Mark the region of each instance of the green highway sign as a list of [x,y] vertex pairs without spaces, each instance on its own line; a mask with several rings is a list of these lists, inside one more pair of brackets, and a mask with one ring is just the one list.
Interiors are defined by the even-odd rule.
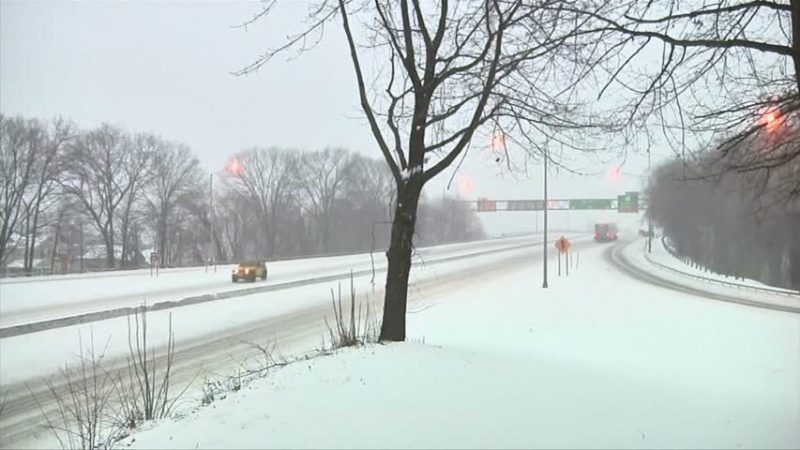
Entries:
[[[593,198],[571,199],[549,199],[546,205],[548,210],[581,210],[585,211],[598,210],[616,210],[620,213],[637,213],[643,207],[645,199],[641,197],[638,191],[628,191],[624,195],[620,195],[615,198]],[[545,201],[540,199],[510,200],[495,200],[482,197],[468,202],[476,206],[475,211],[480,212],[513,211],[541,211],[545,209]]]
[[623,195],[618,196],[618,207],[617,209],[619,213],[639,213],[639,192],[630,191]]
[[509,200],[507,203],[507,211],[540,211],[544,209],[544,200]]
[[602,210],[613,209],[613,204],[612,206],[613,199],[569,199],[569,210]]

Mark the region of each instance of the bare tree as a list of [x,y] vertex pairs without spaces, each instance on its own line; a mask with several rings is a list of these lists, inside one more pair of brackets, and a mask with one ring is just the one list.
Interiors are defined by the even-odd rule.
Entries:
[[225,189],[215,200],[217,205],[215,229],[219,234],[224,247],[225,253],[235,260],[241,260],[255,255],[247,255],[248,231],[259,228],[259,219],[252,209],[250,197],[234,189]]
[[350,153],[340,148],[327,148],[321,151],[306,153],[302,155],[300,167],[301,179],[301,188],[305,194],[306,209],[316,224],[321,253],[330,253],[330,241],[333,224],[334,211],[337,201],[344,192],[346,187],[348,177],[353,167]]
[[391,173],[382,161],[353,154],[352,169],[350,169],[346,185],[347,195],[361,205],[381,208],[380,215],[371,220],[389,220],[392,212],[392,203],[395,196],[395,185]]
[[[555,58],[574,54],[567,40],[581,24],[562,21],[557,6],[565,2],[556,0],[533,2],[494,0],[452,2],[448,1],[389,0],[359,1],[320,1],[311,10],[305,29],[292,37],[283,45],[268,51],[238,73],[245,74],[258,69],[276,55],[292,49],[301,51],[320,38],[329,21],[339,20],[347,42],[362,110],[375,141],[391,172],[396,185],[396,199],[388,261],[381,340],[405,340],[405,318],[412,245],[420,194],[424,185],[453,164],[466,150],[475,136],[490,134],[493,128],[512,133],[515,126],[526,125],[531,137],[535,131],[552,135],[552,130],[578,127],[572,97],[574,91],[570,82],[564,89],[564,80],[572,77],[575,60],[563,59],[563,65],[555,64]],[[381,60],[379,72],[371,75],[364,60],[370,56]],[[246,26],[267,16],[276,3],[270,1]]]
[[179,200],[193,190],[198,189],[202,175],[199,166],[199,161],[191,152],[190,148],[184,145],[166,142],[162,142],[153,154],[151,169],[151,180],[147,187],[145,192],[148,208],[155,224],[155,243],[163,265],[170,266],[174,264],[168,243],[171,235],[170,228],[174,223],[173,214],[180,204]]
[[42,129],[36,126],[36,122],[18,117],[10,118],[0,115],[0,220],[0,266],[4,266],[11,254],[19,243],[18,226],[19,220],[24,211],[23,204],[24,197],[34,177],[37,158],[37,151],[44,138]]
[[115,222],[119,220],[120,213],[119,209],[129,197],[131,191],[135,189],[141,176],[139,169],[143,167],[145,158],[134,147],[129,136],[119,129],[105,124],[93,130],[82,134],[70,145],[65,158],[61,183],[64,191],[79,200],[94,223],[104,242],[106,254],[106,266],[113,269],[116,265],[115,254]]
[[[700,155],[692,169],[695,176],[690,179],[685,178],[684,161],[678,158],[657,167],[650,180],[647,190],[649,201],[648,213],[656,223],[663,227],[664,234],[669,240],[669,248],[682,258],[705,269],[730,276],[757,279],[765,283],[791,288],[800,287],[800,242],[796,238],[796,231],[800,225],[800,199],[784,202],[775,202],[784,195],[770,186],[769,182],[783,183],[780,177],[790,178],[794,176],[789,167],[778,167],[769,175],[759,171],[737,172],[723,172],[721,176],[706,176],[719,173],[724,164],[717,155],[721,150],[715,148]],[[754,186],[765,186],[761,189],[750,189]]]
[[24,271],[30,274],[33,268],[38,232],[43,225],[40,221],[42,213],[60,201],[52,195],[58,186],[58,158],[62,157],[62,153],[64,148],[74,136],[74,126],[70,123],[61,119],[56,119],[49,127],[45,124],[40,122],[33,122],[33,126],[44,128],[42,133],[43,139],[33,145],[39,146],[35,160],[34,174],[29,191],[23,200],[25,208],[25,232]]
[[429,245],[452,242],[460,242],[480,239],[486,236],[476,212],[469,208],[469,202],[457,197],[444,196],[440,198],[434,198],[421,202],[419,213],[419,221],[417,235],[419,241]]
[[[721,151],[713,153],[720,160],[713,177],[731,171],[742,172],[761,171],[768,177],[778,174],[773,170],[784,165],[800,171],[800,142],[797,134],[800,105],[800,3],[795,0],[775,0],[741,1],[725,0],[699,1],[668,0],[662,1],[631,0],[623,2],[601,2],[593,5],[573,4],[563,6],[562,12],[586,22],[580,37],[596,43],[586,48],[584,74],[600,77],[604,83],[598,96],[618,108],[631,126],[659,131],[653,139],[664,140],[686,163],[687,168],[693,164],[693,152],[702,152],[714,146]],[[777,175],[782,184],[768,183],[785,201],[800,195],[800,176],[788,181]],[[749,185],[748,190],[760,187]]]
[[152,177],[151,165],[153,156],[163,144],[163,140],[155,135],[142,133],[134,136],[131,141],[132,145],[131,150],[125,155],[124,164],[125,176],[129,183],[129,187],[120,219],[121,243],[121,264],[124,268],[131,258],[138,250],[136,243],[139,237],[139,221],[142,215],[141,211],[140,194]]
[[237,173],[229,173],[228,177],[231,185],[238,189],[254,201],[257,206],[260,220],[259,233],[266,239],[265,255],[272,256],[276,254],[279,232],[278,222],[281,216],[295,200],[294,193],[297,187],[296,179],[298,164],[296,155],[291,152],[273,148],[255,148],[241,153],[237,156],[241,170]]

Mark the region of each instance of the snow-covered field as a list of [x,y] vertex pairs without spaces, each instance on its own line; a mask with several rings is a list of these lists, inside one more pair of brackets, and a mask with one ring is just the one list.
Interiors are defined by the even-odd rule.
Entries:
[[133,448],[376,447],[454,447],[799,448],[800,440],[800,315],[709,300],[645,284],[619,273],[602,259],[603,246],[587,244],[581,253],[579,268],[566,277],[552,276],[549,290],[541,290],[540,265],[532,262],[442,288],[433,284],[412,294],[427,300],[409,316],[409,342],[343,351],[335,355],[294,364],[180,420],[168,420],[135,434]]

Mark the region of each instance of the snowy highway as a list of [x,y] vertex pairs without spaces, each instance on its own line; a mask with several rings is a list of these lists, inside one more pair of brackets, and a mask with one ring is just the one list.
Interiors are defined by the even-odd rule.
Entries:
[[[177,349],[175,381],[179,383],[195,379],[198,373],[223,372],[255,352],[248,342],[275,343],[281,352],[294,353],[317,349],[325,332],[324,318],[330,315],[330,291],[342,284],[343,290],[348,289],[350,270],[355,272],[354,284],[358,293],[368,295],[374,310],[378,307],[385,275],[385,258],[381,253],[375,255],[376,276],[373,290],[370,254],[276,262],[269,264],[270,276],[266,283],[234,284],[230,282],[230,267],[219,266],[216,273],[205,273],[204,269],[165,271],[157,278],[150,278],[149,272],[125,276],[73,277],[65,279],[31,279],[2,281],[2,324],[13,326],[24,320],[45,320],[84,313],[139,306],[144,299],[151,305],[194,295],[236,291],[255,290],[244,295],[151,312],[148,319],[152,345],[159,347],[166,345],[168,320],[171,314]],[[40,423],[40,411],[30,393],[45,398],[46,380],[59,384],[58,370],[66,364],[74,363],[81,344],[105,350],[105,357],[113,367],[123,367],[128,351],[126,315],[0,338],[0,381],[8,402],[0,426],[3,446],[19,445],[18,438],[25,437]],[[413,262],[411,300],[417,304],[426,299],[417,295],[422,289],[454,287],[464,280],[527,260],[541,250],[541,236],[530,236],[419,248]],[[282,282],[288,286],[276,290]]]
[[[343,292],[349,288],[349,270],[355,271],[354,284],[359,298],[378,310],[382,297],[384,256],[376,256],[377,275],[372,287],[369,254],[271,263],[268,283],[252,285],[231,285],[227,268],[219,267],[217,273],[166,271],[155,281],[146,274],[104,278],[106,288],[84,293],[77,287],[57,289],[60,284],[78,286],[89,281],[83,278],[60,281],[23,280],[3,286],[3,300],[16,299],[3,307],[13,316],[2,323],[12,325],[24,319],[46,318],[139,304],[144,294],[150,304],[195,295],[302,281],[282,288],[151,312],[148,318],[152,344],[161,349],[165,345],[170,314],[177,346],[173,382],[178,388],[194,380],[186,401],[192,407],[204,378],[229,375],[240,363],[259,354],[249,343],[274,344],[281,355],[305,354],[319,348],[326,331],[324,319],[331,316],[330,291],[341,283]],[[791,356],[800,344],[800,315],[711,300],[702,286],[659,283],[641,276],[633,277],[619,264],[641,264],[634,256],[640,246],[624,242],[600,245],[583,236],[573,240],[580,264],[571,277],[559,277],[553,252],[550,265],[551,288],[547,291],[529,290],[523,295],[536,305],[535,310],[553,320],[536,333],[543,341],[534,346],[556,359],[583,358],[581,364],[605,364],[619,349],[594,346],[589,359],[576,346],[546,345],[554,339],[579,340],[590,314],[593,327],[614,326],[613,339],[638,341],[641,328],[619,317],[621,301],[631,315],[667,314],[687,319],[721,313],[725,317],[780,323],[778,329],[749,329],[767,343],[781,339],[788,347],[775,350]],[[441,310],[454,310],[472,320],[470,313],[479,304],[483,310],[472,313],[496,318],[520,315],[521,320],[533,311],[506,302],[507,292],[485,290],[503,280],[523,286],[535,285],[541,281],[541,237],[522,237],[419,249],[412,272],[409,309],[412,340],[452,335],[452,341],[471,332],[445,320],[433,331],[417,325],[442,317]],[[75,361],[80,343],[104,349],[110,368],[123,368],[128,350],[126,317],[117,317],[83,324],[59,327],[0,339],[0,378],[7,404],[0,421],[0,442],[4,448],[47,446],[53,437],[42,430],[41,408],[51,411],[55,404],[46,401],[46,380],[59,387],[58,368]],[[685,339],[679,338],[671,349],[670,339],[659,339],[658,350],[666,353],[638,353],[624,363],[640,368],[685,346]],[[780,407],[800,418],[800,391],[788,385],[778,393],[798,400]],[[491,345],[492,339],[514,332],[513,327],[491,330],[487,321],[480,320],[481,328],[470,333],[493,336],[481,345]],[[800,374],[800,355],[784,361],[780,380]],[[24,286],[31,288],[27,312],[20,300]],[[596,282],[603,278],[602,286],[613,286],[613,292],[598,290]],[[729,356],[732,348],[713,349]],[[494,349],[502,354],[506,351],[499,342]],[[699,381],[687,378],[679,382],[691,384]],[[569,295],[553,303],[552,296]],[[514,285],[509,285],[510,292],[520,294]],[[44,403],[38,406],[31,393]],[[735,291],[723,294],[734,298]],[[591,283],[580,282],[588,276]]]
[[[264,287],[264,283],[249,284],[243,283],[233,284],[230,279],[231,265],[222,265],[209,272],[203,267],[187,269],[164,269],[157,277],[151,276],[149,270],[143,270],[82,275],[78,276],[58,276],[6,279],[0,280],[0,330],[67,317],[102,312],[115,309],[136,307],[145,302],[151,305],[167,301],[176,301],[197,295],[242,292],[252,288]],[[307,281],[324,277],[344,277],[351,271],[358,272],[371,271],[372,266],[369,253],[351,255],[278,261],[269,264],[269,285]],[[493,251],[539,244],[529,238],[510,238],[418,248],[415,260],[419,264],[443,258],[459,257],[477,252]],[[384,270],[386,264],[382,252],[378,251],[374,255],[376,270]]]

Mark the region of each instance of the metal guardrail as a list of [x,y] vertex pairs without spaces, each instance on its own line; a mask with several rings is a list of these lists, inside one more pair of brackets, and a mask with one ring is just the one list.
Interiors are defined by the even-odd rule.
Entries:
[[[661,263],[652,259],[647,253],[644,253],[645,259],[652,264],[675,273],[697,279],[702,281],[720,285],[733,287],[760,292],[764,292],[791,297],[800,297],[800,291],[795,291],[786,289],[756,286],[740,283],[720,280],[699,275],[683,271]],[[668,246],[662,237],[661,241],[666,251],[674,257],[676,256],[673,249]]]

